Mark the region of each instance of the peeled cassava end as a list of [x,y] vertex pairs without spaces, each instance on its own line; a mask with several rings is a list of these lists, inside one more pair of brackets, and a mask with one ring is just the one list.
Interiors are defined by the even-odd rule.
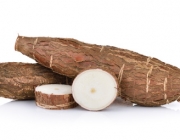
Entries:
[[75,100],[80,106],[88,110],[95,111],[102,110],[109,106],[115,99],[117,96],[118,85],[117,84],[116,79],[114,76],[107,72],[103,70],[99,69],[90,69],[85,71],[84,71],[77,76],[74,80],[72,86],[72,93]]
[[67,109],[72,108],[77,106],[77,104],[74,100],[72,94],[71,86],[70,85],[56,84],[48,84],[46,85],[42,85],[35,88],[36,105],[43,108],[48,109]]

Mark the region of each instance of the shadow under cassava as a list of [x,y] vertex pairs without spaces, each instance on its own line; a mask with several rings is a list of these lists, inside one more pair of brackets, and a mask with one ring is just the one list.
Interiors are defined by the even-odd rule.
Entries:
[[[101,111],[88,111],[84,109],[79,106],[71,109],[63,110],[50,110],[37,107],[34,100],[22,100],[12,101],[0,106],[1,118],[2,116],[6,117],[10,116],[9,117],[13,116],[13,118],[17,118],[26,116],[30,117],[34,118],[33,117],[37,118],[43,116],[44,119],[51,117],[55,119],[55,118],[59,118],[74,119],[79,116],[86,113],[90,114],[102,114],[106,116],[113,116],[119,118],[125,117],[124,119],[128,118],[132,116],[137,116],[140,118],[144,118],[149,117],[156,118],[159,116],[165,116],[164,114],[166,114],[166,116],[170,115],[176,113],[180,115],[180,111],[175,111],[171,108],[173,108],[172,103],[168,105],[157,107],[146,107],[135,105],[129,102],[127,102],[119,98],[117,98],[112,105],[111,105],[107,108]],[[176,108],[178,103],[174,103]],[[180,109],[180,104],[179,107]]]

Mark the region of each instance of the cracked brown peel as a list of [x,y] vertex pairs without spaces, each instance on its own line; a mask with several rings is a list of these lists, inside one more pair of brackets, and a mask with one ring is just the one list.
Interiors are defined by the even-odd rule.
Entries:
[[74,77],[81,71],[92,68],[98,68],[110,71],[116,75],[119,80],[119,84],[121,88],[121,94],[120,96],[124,99],[140,105],[147,106],[157,106],[172,102],[180,99],[180,69],[171,65],[165,63],[155,58],[148,57],[129,50],[114,47],[110,46],[104,46],[84,43],[74,39],[59,38],[39,37],[28,37],[18,36],[15,46],[16,50],[34,59],[42,65],[52,69],[55,72],[65,75],[69,77]]
[[36,105],[43,108],[48,109],[68,109],[73,108],[77,106],[77,104],[74,100],[73,96],[72,95],[71,87],[70,85],[54,84],[49,84],[45,85],[42,85],[35,88]]
[[42,66],[38,64],[22,63],[13,62],[9,62],[7,63],[0,63],[0,97],[4,97],[7,98],[20,100],[33,99],[35,98],[34,89],[36,86],[44,84],[59,83],[69,84],[68,83],[68,79],[70,84],[72,83],[72,79],[66,77],[55,73],[53,72],[49,69]]

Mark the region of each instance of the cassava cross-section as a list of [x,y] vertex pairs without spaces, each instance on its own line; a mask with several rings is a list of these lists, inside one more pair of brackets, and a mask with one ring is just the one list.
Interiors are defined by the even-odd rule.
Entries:
[[74,100],[73,96],[72,95],[72,89],[70,85],[56,84],[47,84],[45,85],[37,86],[35,89],[35,91],[36,105],[43,108],[48,109],[67,109],[72,108],[77,106],[77,104]]
[[120,96],[124,99],[140,105],[147,106],[157,106],[172,102],[172,101],[179,100],[180,96],[180,69],[171,65],[165,63],[155,58],[148,57],[135,52],[124,49],[114,47],[110,46],[106,46],[91,44],[84,43],[74,39],[61,38],[39,37],[30,37],[18,36],[15,45],[15,49],[28,56],[34,59],[39,63],[44,66],[50,68],[57,73],[65,75],[69,77],[74,77],[83,70],[93,68],[98,68],[110,71],[115,74],[121,87],[121,92]]
[[33,99],[35,98],[34,89],[36,86],[44,84],[59,83],[70,84],[72,83],[72,79],[65,76],[60,75],[53,72],[49,69],[38,64],[22,63],[13,62],[9,62],[7,63],[0,63],[0,97],[23,100],[28,99]]
[[72,90],[73,96],[75,100],[79,105],[88,110],[95,111],[102,110],[109,106],[115,99],[117,96],[118,85],[117,82],[117,78],[110,74],[110,73],[100,69],[90,69],[82,72],[74,79],[72,86]]

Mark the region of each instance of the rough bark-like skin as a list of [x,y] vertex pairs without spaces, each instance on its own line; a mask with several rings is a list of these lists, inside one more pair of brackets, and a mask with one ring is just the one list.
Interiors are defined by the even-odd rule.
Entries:
[[0,63],[0,97],[2,97],[20,100],[33,99],[35,98],[34,89],[36,86],[44,84],[49,84],[62,83],[66,84],[68,81],[69,79],[69,84],[71,84],[72,83],[72,79],[66,77],[55,73],[53,72],[49,69],[38,64],[22,63],[12,62],[8,62],[10,63]]
[[32,58],[42,65],[50,68],[57,73],[65,75],[70,77],[74,77],[81,71],[85,69],[92,68],[100,68],[111,71],[116,75],[119,80],[119,84],[121,84],[121,97],[134,103],[145,106],[157,106],[172,102],[172,101],[179,100],[180,96],[180,69],[165,63],[155,58],[148,57],[129,50],[114,47],[110,46],[104,46],[84,43],[74,39],[53,38],[39,37],[34,37],[36,38],[18,36],[15,46],[15,49]]
[[56,95],[50,94],[50,95],[42,93],[43,92],[35,92],[36,104],[37,106],[47,109],[55,109],[53,110],[58,109],[56,110],[61,109],[66,109],[73,108],[77,106],[77,103],[75,102],[73,97],[72,94],[60,95]]

